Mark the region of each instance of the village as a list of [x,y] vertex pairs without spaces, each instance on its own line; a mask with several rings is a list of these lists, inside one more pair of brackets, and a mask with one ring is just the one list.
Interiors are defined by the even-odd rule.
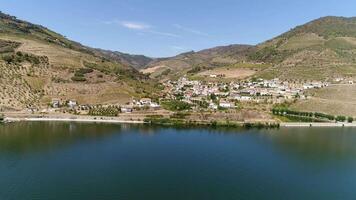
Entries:
[[329,83],[316,81],[304,83],[293,83],[276,79],[271,80],[255,79],[240,81],[233,81],[228,83],[218,82],[208,82],[195,80],[191,80],[185,76],[176,81],[170,80],[163,83],[164,89],[161,97],[157,99],[145,98],[136,99],[132,98],[131,102],[121,105],[115,104],[93,105],[82,105],[74,99],[67,99],[53,98],[47,108],[41,110],[37,108],[28,108],[28,112],[37,113],[67,112],[73,114],[107,116],[116,116],[120,113],[145,112],[153,112],[166,109],[170,110],[164,105],[168,102],[181,102],[187,104],[189,109],[193,110],[217,110],[236,109],[240,103],[271,104],[279,104],[287,102],[291,102],[297,99],[305,99],[309,98],[304,92],[310,89],[328,87]]
[[168,81],[164,83],[166,96],[165,99],[179,100],[189,104],[208,105],[206,108],[211,110],[235,108],[237,103],[260,103],[279,104],[287,102],[291,102],[297,99],[305,99],[309,98],[304,92],[309,89],[328,87],[330,83],[316,81],[303,83],[295,82],[282,81],[278,79],[269,80],[259,79],[254,79],[242,81],[234,81],[227,83],[209,82],[194,80],[190,80],[186,77],[182,77],[177,81]]
[[120,113],[131,113],[135,110],[136,111],[140,110],[143,111],[151,109],[152,110],[158,110],[161,106],[157,103],[153,102],[151,98],[142,98],[138,100],[132,99],[131,102],[124,105],[116,104],[92,105],[84,104],[86,105],[81,104],[74,99],[65,100],[58,98],[53,98],[48,107],[48,108],[39,109],[37,108],[28,108],[27,111],[34,113],[39,112],[44,114],[48,113],[59,112],[67,112],[73,114],[87,115],[110,116],[116,116]]

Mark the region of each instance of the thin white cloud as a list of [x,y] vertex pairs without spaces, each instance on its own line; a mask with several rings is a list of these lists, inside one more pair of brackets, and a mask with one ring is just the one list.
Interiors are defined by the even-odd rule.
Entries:
[[202,36],[206,36],[206,37],[210,35],[208,34],[198,30],[186,27],[179,24],[174,24],[173,26],[178,29],[183,31],[191,33],[197,35]]
[[117,25],[121,26],[125,28],[136,30],[142,30],[151,28],[151,26],[147,24],[139,22],[126,21],[112,20],[110,21],[103,21],[103,24],[110,25]]
[[113,20],[109,21],[104,21],[103,23],[107,25],[118,25],[128,29],[139,31],[137,34],[142,35],[146,34],[144,33],[158,35],[162,36],[178,38],[181,38],[181,36],[173,33],[165,32],[158,31],[154,30],[152,26],[148,24],[140,22],[126,21]]
[[125,21],[123,21],[119,24],[126,28],[136,30],[143,30],[151,28],[151,26],[143,23],[133,22]]

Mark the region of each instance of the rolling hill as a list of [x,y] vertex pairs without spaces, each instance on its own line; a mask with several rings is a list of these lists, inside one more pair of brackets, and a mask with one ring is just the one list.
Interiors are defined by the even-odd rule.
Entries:
[[64,100],[75,99],[82,104],[123,103],[127,103],[132,97],[148,96],[154,89],[153,84],[148,77],[139,72],[130,65],[130,62],[121,61],[110,57],[98,50],[84,46],[79,43],[70,40],[42,26],[33,24],[20,20],[15,17],[0,12],[0,109],[21,109],[31,106],[45,105],[49,103],[52,98],[59,98]]
[[153,78],[165,78],[168,74],[170,78],[181,76],[192,70],[197,72],[202,70],[216,67],[221,66],[229,65],[246,60],[247,56],[249,52],[253,51],[254,47],[249,45],[231,45],[227,46],[222,46],[204,50],[198,52],[194,52],[194,51],[181,54],[174,57],[168,58],[159,59],[151,61],[145,68],[141,70],[144,73],[149,74]]

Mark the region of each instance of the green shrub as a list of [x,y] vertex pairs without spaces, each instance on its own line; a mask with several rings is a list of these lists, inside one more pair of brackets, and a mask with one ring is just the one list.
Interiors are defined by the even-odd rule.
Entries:
[[93,71],[93,69],[87,68],[82,68],[76,71],[79,73],[84,74],[92,73]]
[[353,117],[348,117],[347,121],[350,123],[352,123],[354,121]]
[[84,77],[84,74],[83,74],[79,72],[75,72],[74,76],[77,77]]
[[70,79],[73,81],[78,82],[82,82],[86,81],[86,78],[84,77],[75,76]]
[[14,56],[12,55],[4,55],[3,54],[2,59],[9,64],[13,62],[14,62]]

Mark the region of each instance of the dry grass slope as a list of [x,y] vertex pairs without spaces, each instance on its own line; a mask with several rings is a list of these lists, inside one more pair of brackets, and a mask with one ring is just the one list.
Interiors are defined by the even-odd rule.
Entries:
[[356,85],[337,85],[322,89],[311,91],[312,98],[308,100],[298,102],[291,107],[294,109],[304,111],[319,112],[331,114],[336,115],[343,115],[356,117]]

